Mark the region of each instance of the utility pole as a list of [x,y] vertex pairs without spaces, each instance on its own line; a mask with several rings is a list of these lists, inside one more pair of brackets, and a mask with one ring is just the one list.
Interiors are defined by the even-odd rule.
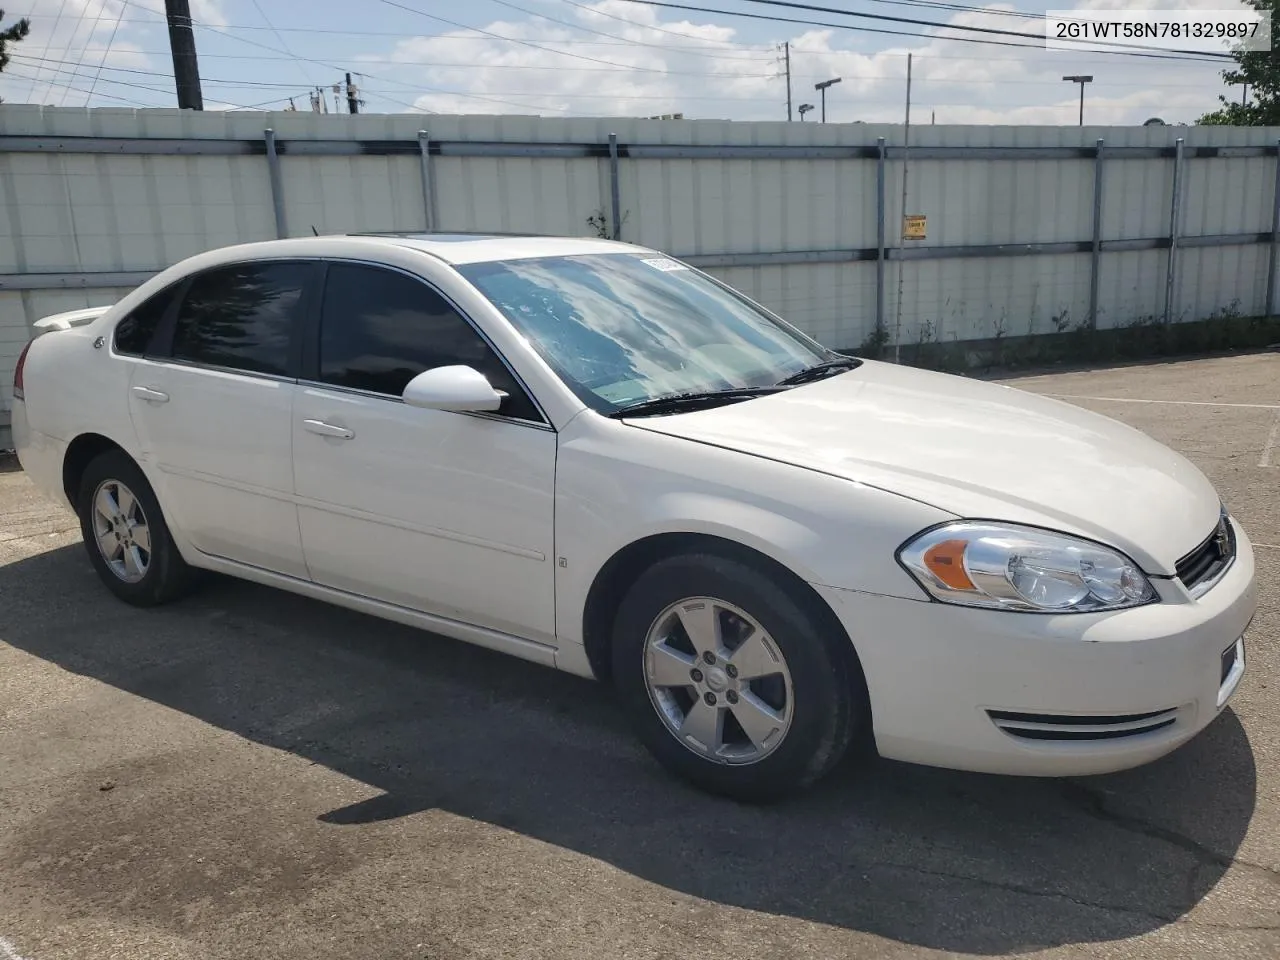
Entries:
[[346,91],[349,113],[354,114],[359,114],[359,102],[357,96],[357,91],[352,82],[351,75],[348,71],[345,76],[346,84]]
[[786,74],[787,96],[787,120],[792,121],[792,101],[791,78],[791,72],[789,46],[789,41],[784,41],[785,70]]
[[[905,229],[908,193],[908,169],[910,134],[910,117],[913,55],[908,52],[906,86],[906,93],[901,200],[899,253],[905,248]],[[898,261],[898,276],[893,343],[893,363],[900,363],[901,320],[904,288],[904,261],[900,254]]]
[[165,6],[179,109],[203,110],[202,93],[189,5],[189,0],[165,0]]

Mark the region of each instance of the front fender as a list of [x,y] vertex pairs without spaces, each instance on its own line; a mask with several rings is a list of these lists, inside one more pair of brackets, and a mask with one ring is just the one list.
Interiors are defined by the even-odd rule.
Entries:
[[703,534],[733,541],[774,559],[811,584],[923,600],[923,592],[895,561],[895,549],[914,532],[952,517],[940,509],[848,480],[756,456],[636,428],[592,415],[583,415],[570,424],[560,438],[556,485],[556,588],[557,634],[562,644],[583,644],[583,614],[593,580],[615,554],[640,540],[660,534],[681,533]]

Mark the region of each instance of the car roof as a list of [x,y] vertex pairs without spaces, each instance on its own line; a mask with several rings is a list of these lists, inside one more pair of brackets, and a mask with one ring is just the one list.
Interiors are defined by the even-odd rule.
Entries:
[[552,236],[487,233],[423,233],[369,233],[354,235],[366,238],[379,238],[395,244],[423,250],[452,265],[540,257],[619,253],[652,253],[648,249],[611,240]]

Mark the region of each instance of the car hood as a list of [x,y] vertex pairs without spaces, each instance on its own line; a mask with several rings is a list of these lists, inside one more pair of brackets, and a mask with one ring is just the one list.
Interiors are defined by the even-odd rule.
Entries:
[[835,475],[921,501],[958,516],[1025,523],[1080,535],[1118,547],[1151,574],[1174,575],[1176,562],[1212,533],[1222,505],[1212,485],[1190,461],[1132,427],[1069,404],[996,384],[868,360],[853,371],[784,392],[701,411],[666,416],[628,419],[630,425]]

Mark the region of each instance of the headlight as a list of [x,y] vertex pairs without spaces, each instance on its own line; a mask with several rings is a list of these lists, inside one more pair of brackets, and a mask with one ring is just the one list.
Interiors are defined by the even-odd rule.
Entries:
[[959,605],[1034,612],[1085,612],[1121,609],[1148,603],[1157,597],[1148,579],[1131,560],[1108,547],[1066,535],[1013,525],[961,521],[930,530],[907,543],[899,552],[900,562],[936,600]]

